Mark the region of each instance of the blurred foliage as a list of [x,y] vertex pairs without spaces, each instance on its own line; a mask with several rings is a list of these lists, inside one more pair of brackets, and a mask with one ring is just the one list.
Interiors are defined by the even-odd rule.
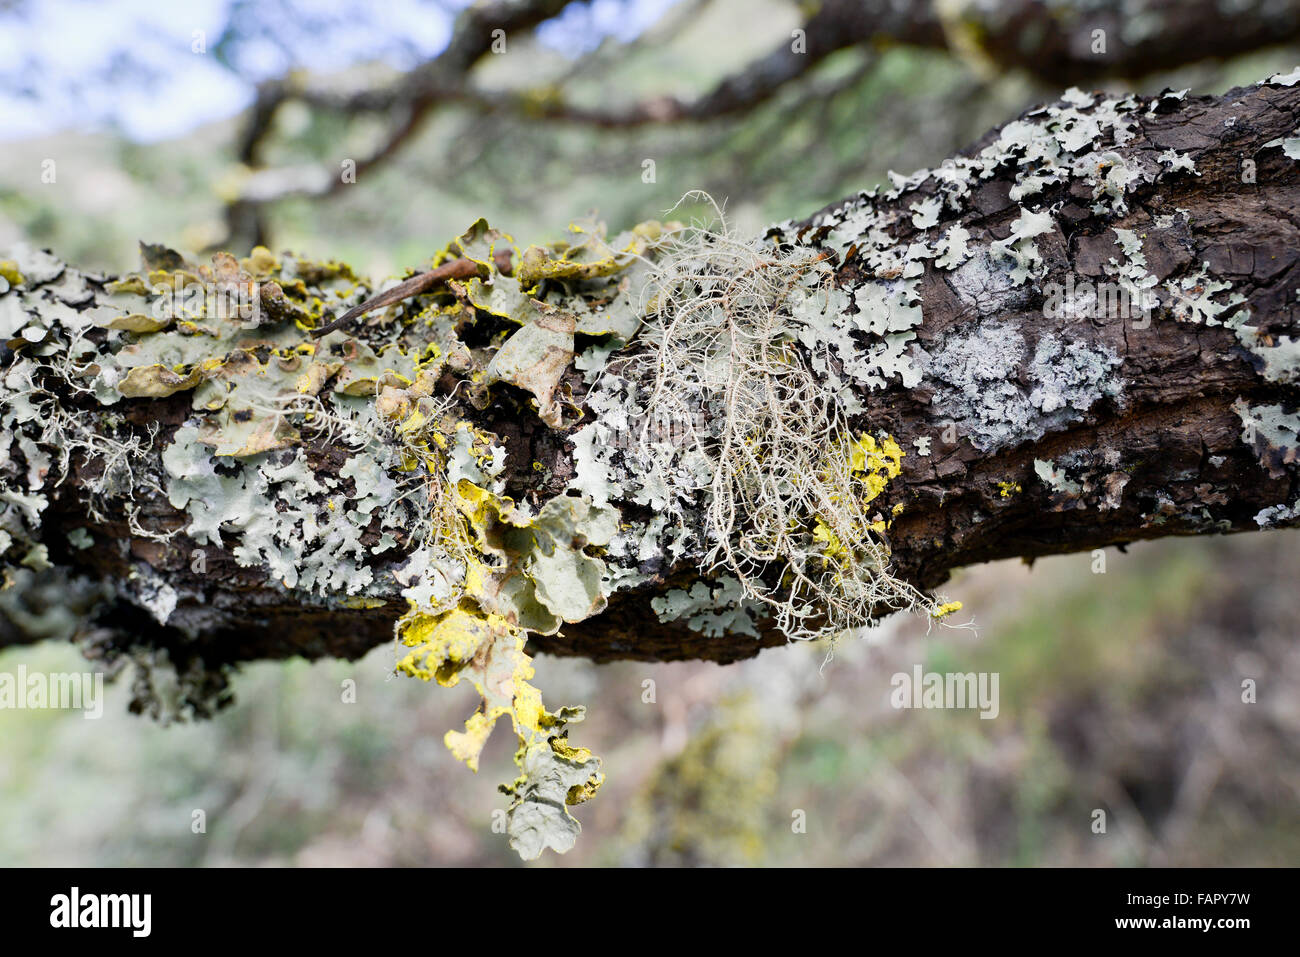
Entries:
[[[832,56],[804,80],[750,113],[699,124],[647,127],[617,132],[448,106],[395,157],[325,201],[287,200],[272,208],[273,246],[319,256],[343,257],[376,276],[418,265],[482,214],[525,244],[561,236],[569,222],[594,210],[616,230],[659,215],[694,187],[725,198],[738,227],[756,230],[775,220],[802,215],[884,179],[889,169],[907,173],[945,157],[1033,103],[1058,96],[1016,73],[988,79],[943,53],[895,47],[869,53],[854,48]],[[222,201],[241,175],[231,153],[241,121],[233,119],[208,125],[180,139],[138,145],[107,134],[67,133],[6,146],[6,161],[0,169],[0,241],[26,236],[59,249],[61,255],[88,268],[125,269],[135,265],[137,238],[164,243],[193,253],[223,234]],[[666,94],[693,97],[779,43],[799,21],[796,7],[783,0],[714,2],[659,44],[597,49],[577,68],[561,51],[523,38],[483,66],[483,83],[540,92],[561,77],[577,103]],[[292,103],[278,115],[265,160],[272,165],[329,164],[367,154],[383,125],[373,118],[351,122]],[[1208,94],[1290,65],[1293,51],[1279,50],[1147,79],[1142,90],[1189,86]],[[392,74],[386,67],[354,67],[342,75],[353,80]],[[45,159],[57,162],[57,182],[40,181]],[[646,159],[655,160],[655,182],[642,181]]]
[[[951,585],[978,623],[978,635],[904,619],[835,646],[782,648],[730,667],[701,663],[604,665],[540,657],[537,676],[559,700],[584,698],[603,719],[587,731],[611,770],[605,801],[576,809],[587,834],[570,855],[543,857],[540,865],[953,864],[1034,865],[1286,865],[1300,856],[1300,646],[1296,646],[1292,584],[1300,574],[1300,531],[1282,531],[1220,539],[1167,540],[1109,552],[1106,574],[1094,574],[1088,554],[970,569]],[[210,723],[162,728],[126,714],[127,682],[110,687],[104,717],[96,722],[69,711],[11,711],[0,714],[0,863],[40,865],[343,865],[520,864],[493,830],[493,809],[505,806],[491,785],[511,767],[509,734],[491,739],[478,777],[464,777],[441,741],[441,731],[474,705],[471,694],[388,677],[393,652],[384,646],[358,662],[266,663],[246,668],[236,681],[237,704]],[[1001,714],[985,721],[974,711],[892,709],[890,677],[917,664],[929,671],[998,671]],[[0,653],[0,669],[81,670],[85,665],[68,646],[45,645]],[[1258,704],[1241,702],[1241,680],[1258,681]],[[207,833],[191,833],[193,810],[206,811]],[[1107,811],[1107,834],[1090,830],[1096,808]],[[344,703],[344,680],[356,681],[356,703]],[[791,828],[797,810],[806,821],[806,834]],[[655,701],[644,701],[645,680],[654,680]]]

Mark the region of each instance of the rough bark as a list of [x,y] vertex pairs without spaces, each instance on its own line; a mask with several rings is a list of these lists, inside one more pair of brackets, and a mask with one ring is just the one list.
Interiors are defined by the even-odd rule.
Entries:
[[[959,566],[1014,556],[1026,558],[1109,546],[1161,536],[1232,532],[1299,524],[1295,435],[1286,431],[1300,404],[1296,290],[1300,282],[1300,170],[1289,143],[1299,122],[1300,86],[1283,79],[1212,98],[1168,96],[1122,104],[1078,95],[1056,109],[1094,117],[1111,108],[1132,135],[1120,144],[1106,124],[1067,158],[1092,157],[1101,172],[1073,173],[1024,195],[1025,181],[1047,167],[1012,148],[1001,162],[998,130],[961,156],[990,157],[987,171],[930,216],[925,203],[941,194],[941,177],[917,175],[883,195],[854,197],[768,235],[776,246],[820,248],[836,266],[835,284],[849,290],[898,278],[909,245],[930,242],[917,283],[922,318],[905,350],[921,380],[865,392],[855,428],[895,437],[907,454],[883,502],[905,506],[887,531],[895,575],[923,590],[935,589]],[[163,495],[137,487],[138,515],[89,510],[86,489],[105,473],[103,461],[77,452],[67,481],[41,490],[50,500],[34,535],[49,557],[7,597],[0,646],[63,634],[47,612],[60,603],[72,609],[78,635],[121,647],[165,649],[175,663],[201,662],[203,668],[259,658],[359,656],[393,636],[393,622],[408,606],[392,576],[413,543],[399,541],[396,557],[365,556],[372,578],[364,606],[340,591],[321,595],[281,586],[261,564],[241,564],[229,529],[222,547],[198,544],[186,531],[192,519]],[[707,636],[679,621],[659,621],[649,601],[699,578],[698,554],[643,563],[646,581],[610,595],[605,609],[550,636],[530,635],[530,650],[608,660],[741,659],[786,639],[778,630]],[[543,424],[527,393],[509,384],[458,391],[451,371],[439,386],[462,403],[467,420],[499,437],[507,456],[502,479],[511,498],[539,505],[560,494],[575,475],[572,435],[593,418],[567,414]],[[1114,280],[1126,265],[1166,290],[1150,317],[1049,315],[1050,283]],[[195,414],[188,390],[164,397],[121,399],[114,434],[148,434],[155,456]],[[349,455],[326,435],[304,428],[300,445],[313,472],[355,492],[342,472]],[[835,249],[834,231],[869,214],[880,229],[874,265],[862,247]],[[30,318],[57,311],[50,279],[14,286]],[[934,244],[959,226],[968,231],[970,255],[960,266],[939,267]],[[33,463],[16,443],[4,472],[5,492],[18,494]],[[1018,245],[1012,232],[1028,212],[1050,214],[1050,226]],[[1018,283],[986,253],[1027,259],[1029,275]],[[485,330],[463,332],[472,349],[488,349],[496,326],[481,316]],[[1146,268],[1126,256],[1116,228],[1137,235]],[[65,406],[88,418],[101,411],[92,398],[64,396]],[[3,352],[1,373],[32,348],[17,336]],[[1280,409],[1243,440],[1250,409]],[[178,605],[160,616],[153,597],[165,584]],[[560,382],[581,398],[584,377],[570,366]],[[104,293],[104,277],[89,277],[85,310]],[[1105,192],[1111,170],[1133,174],[1115,195]],[[88,548],[70,543],[78,528],[89,530]],[[1021,119],[1036,129],[1048,116],[1039,110]],[[160,542],[140,535],[139,527],[174,536]],[[357,336],[381,336],[384,325],[366,325]],[[360,537],[368,547],[381,538],[373,526]],[[627,516],[646,510],[624,502]],[[1070,118],[1061,135],[1085,121]],[[285,509],[272,498],[258,507]]]

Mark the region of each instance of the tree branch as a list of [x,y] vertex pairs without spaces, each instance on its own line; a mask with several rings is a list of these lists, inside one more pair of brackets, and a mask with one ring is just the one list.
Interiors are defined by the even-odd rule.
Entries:
[[[160,649],[203,672],[250,658],[357,656],[392,637],[393,621],[414,603],[434,602],[448,584],[428,551],[435,540],[489,570],[473,601],[558,626],[527,626],[532,649],[595,658],[737,660],[786,639],[774,623],[726,594],[726,569],[710,568],[706,501],[681,494],[668,505],[636,457],[638,399],[614,406],[613,374],[631,381],[666,333],[645,293],[683,231],[649,224],[608,243],[595,234],[522,252],[508,276],[499,257],[510,243],[481,223],[448,246],[446,274],[383,297],[365,326],[313,336],[334,312],[362,304],[372,291],[341,266],[257,254],[200,268],[151,246],[141,276],[114,284],[28,249],[2,265],[0,415],[8,439],[0,459],[0,551],[7,566],[0,645],[74,634],[97,649]],[[1300,179],[1294,154],[1300,85],[1282,78],[1215,98],[1106,99],[1073,91],[1056,106],[1031,111],[943,166],[771,230],[766,239],[735,237],[719,248],[753,249],[757,272],[787,269],[791,298],[773,301],[794,356],[834,389],[851,435],[896,442],[905,455],[875,502],[898,580],[929,591],[966,563],[1100,548],[1158,536],[1221,533],[1298,524]],[[231,318],[184,311],[158,319],[148,284],[252,292],[258,310]],[[613,530],[589,518],[608,506],[619,516]],[[699,427],[711,434],[728,422],[711,411]],[[828,262],[826,283],[794,294]],[[52,615],[61,600],[78,609],[69,622]]]
[[[523,0],[514,3],[502,1],[472,6],[459,14],[448,46],[435,57],[410,72],[390,88],[363,90],[341,99],[337,95],[311,90],[289,77],[261,84],[235,150],[240,161],[250,166],[258,166],[261,144],[270,132],[279,108],[294,99],[345,113],[380,112],[395,114],[393,126],[369,155],[356,162],[357,175],[385,161],[419,131],[437,106],[457,97],[474,65],[492,50],[494,30],[508,34],[527,31],[556,16],[574,0]],[[334,169],[324,167],[303,171],[264,170],[254,173],[242,194],[226,205],[227,235],[223,246],[248,247],[262,243],[266,231],[262,210],[268,203],[299,196],[318,198],[334,194],[345,182]]]

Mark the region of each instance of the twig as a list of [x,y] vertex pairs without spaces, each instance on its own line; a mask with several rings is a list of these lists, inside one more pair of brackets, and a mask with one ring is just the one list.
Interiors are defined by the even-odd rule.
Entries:
[[[425,293],[446,280],[475,278],[481,264],[462,256],[432,270],[418,274],[396,286],[377,295],[352,308],[336,319],[311,331],[313,338],[320,338],[375,309],[388,306]],[[508,250],[494,254],[494,260],[499,272],[506,276],[511,274],[511,255]]]

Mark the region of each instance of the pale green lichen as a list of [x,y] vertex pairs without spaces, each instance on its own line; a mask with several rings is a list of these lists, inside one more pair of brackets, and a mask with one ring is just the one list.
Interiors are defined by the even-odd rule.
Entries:
[[1232,283],[1211,277],[1209,273],[1209,263],[1203,263],[1197,273],[1185,276],[1178,280],[1165,282],[1162,287],[1168,294],[1167,304],[1176,320],[1215,326],[1223,323],[1222,316],[1231,312],[1246,300],[1240,293],[1232,292],[1223,302],[1215,299],[1218,294],[1232,290]]
[[763,613],[762,605],[747,598],[739,579],[723,574],[713,586],[704,581],[694,581],[689,590],[673,589],[653,599],[650,604],[662,623],[685,618],[690,628],[711,637],[727,633],[739,633],[759,637],[755,618]]
[[1035,474],[1053,491],[1071,498],[1079,497],[1083,490],[1080,484],[1068,478],[1063,471],[1050,460],[1045,460],[1034,459]]
[[1261,464],[1272,478],[1281,478],[1287,474],[1287,467],[1300,463],[1300,412],[1288,411],[1282,404],[1251,404],[1239,398],[1233,405],[1233,409],[1243,423],[1242,439],[1257,455]]

